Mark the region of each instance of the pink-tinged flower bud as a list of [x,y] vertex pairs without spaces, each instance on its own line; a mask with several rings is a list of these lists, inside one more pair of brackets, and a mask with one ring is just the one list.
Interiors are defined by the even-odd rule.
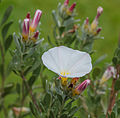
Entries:
[[65,0],[64,5],[64,6],[68,6],[69,2],[69,0]]
[[26,113],[30,111],[30,109],[25,107],[13,107],[12,109],[16,117],[17,115],[17,118],[20,114],[21,113],[23,112]]
[[29,33],[29,24],[30,20],[28,19],[24,19],[23,26],[22,35],[24,40],[25,38],[25,40],[28,39]]
[[87,17],[85,21],[85,24],[88,25],[89,23],[89,18]]
[[98,25],[98,19],[101,14],[102,14],[103,10],[103,8],[102,7],[98,7],[97,11],[97,15],[91,25],[91,29],[92,31],[96,30],[96,29]]
[[101,80],[100,79],[100,84],[102,84],[106,81],[112,77],[115,78],[116,76],[116,70],[113,66],[109,66],[104,73]]
[[87,17],[85,21],[84,20],[84,24],[83,27],[85,31],[88,31],[89,29],[89,18]]
[[30,12],[28,12],[26,16],[27,19],[30,19]]
[[70,12],[74,12],[73,11],[76,5],[76,3],[73,3],[69,9]]
[[98,19],[101,14],[102,14],[103,10],[103,8],[102,7],[98,7],[97,11],[97,15],[96,18]]
[[40,10],[36,10],[35,14],[30,26],[30,31],[33,32],[34,32],[40,20],[42,13],[42,11]]
[[87,87],[89,84],[90,86],[90,80],[88,79],[84,81],[76,87],[73,93],[73,95],[77,95],[76,94],[78,95],[82,93]]
[[96,32],[98,35],[99,33],[102,29],[103,28],[98,28]]
[[36,31],[33,37],[36,39],[37,39],[39,35],[39,31]]

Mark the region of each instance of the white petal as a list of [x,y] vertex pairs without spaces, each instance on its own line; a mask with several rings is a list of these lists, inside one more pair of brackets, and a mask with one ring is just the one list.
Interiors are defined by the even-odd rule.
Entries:
[[81,77],[90,72],[92,68],[91,59],[91,58],[88,53],[79,51],[78,50],[74,50],[70,48],[63,46],[59,46],[61,47],[56,47],[49,50],[43,54],[42,59],[45,66],[49,69],[62,76],[73,78],[74,77]]

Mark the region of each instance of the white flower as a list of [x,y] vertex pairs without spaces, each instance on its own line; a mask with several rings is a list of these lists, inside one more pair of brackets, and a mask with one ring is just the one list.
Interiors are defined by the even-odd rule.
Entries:
[[55,47],[51,49],[50,49],[42,55],[42,60],[44,65],[50,70],[58,74],[59,76],[72,78],[77,77],[81,77],[85,75],[90,72],[92,68],[91,59],[90,55],[88,53],[79,51],[78,50],[74,50],[70,48],[63,46],[58,46],[60,47]]

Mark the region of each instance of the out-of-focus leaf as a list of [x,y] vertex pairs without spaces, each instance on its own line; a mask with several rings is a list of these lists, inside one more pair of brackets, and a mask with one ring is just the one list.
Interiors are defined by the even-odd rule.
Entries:
[[68,114],[62,114],[60,118],[68,118],[67,115]]
[[112,61],[114,65],[117,65],[118,61],[117,57],[113,57]]
[[18,82],[16,85],[16,90],[18,94],[20,94],[21,88],[20,84]]
[[49,118],[56,118],[52,110],[50,110],[50,114]]
[[52,97],[50,93],[46,93],[45,98],[44,96],[44,100],[43,103],[44,101],[44,106],[46,109],[46,111],[49,107],[50,106]]
[[60,22],[59,21],[55,10],[53,10],[52,13],[52,15],[57,27],[60,27]]
[[5,39],[5,38],[10,27],[13,23],[13,21],[8,22],[10,23],[5,24],[5,25],[2,30],[2,37],[4,41]]
[[31,77],[30,78],[28,82],[29,86],[32,87],[32,86],[39,75],[40,71],[41,66],[40,68],[40,66],[34,70]]
[[113,111],[111,114],[111,118],[116,118],[115,115],[115,113]]
[[15,40],[16,47],[19,51],[20,52],[21,52],[21,48],[20,43],[18,39],[18,38],[14,32],[13,36],[14,42]]
[[93,79],[95,79],[100,75],[101,69],[100,68],[96,68],[93,70],[92,77],[93,75]]
[[[2,97],[4,97],[9,94],[12,93],[12,92],[14,85],[13,83],[9,83],[11,84],[7,84],[4,88],[4,91],[2,95]],[[1,90],[0,89],[0,91],[1,91]]]
[[11,35],[9,35],[7,39],[6,39],[4,44],[5,48],[5,50],[6,52],[9,48],[13,40],[13,36]]
[[98,64],[102,61],[108,56],[106,54],[100,57],[94,62],[93,67]]
[[120,80],[116,80],[115,85],[114,87],[116,91],[120,90]]
[[69,115],[70,117],[74,115],[80,108],[81,107],[76,106],[72,107],[73,108],[69,111]]
[[42,103],[40,101],[38,105],[42,112],[45,112],[45,109]]
[[7,21],[13,9],[13,6],[9,6],[6,10],[3,17],[1,24],[2,25]]

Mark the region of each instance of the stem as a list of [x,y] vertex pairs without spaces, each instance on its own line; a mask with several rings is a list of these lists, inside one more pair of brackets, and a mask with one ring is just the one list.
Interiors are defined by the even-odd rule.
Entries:
[[[0,41],[0,45],[1,57],[1,62],[2,60],[1,64],[2,62],[1,69],[2,70],[1,73],[2,80],[1,84],[2,94],[0,95],[4,94],[4,90],[5,76],[5,61],[4,50],[2,45]],[[7,111],[4,105],[4,97],[2,97],[2,104],[5,117],[6,118],[7,118]]]
[[113,106],[114,106],[117,92],[116,92],[114,88],[116,80],[117,79],[113,79],[112,83],[111,92],[110,96],[109,103],[106,115],[106,118],[108,118],[108,114],[111,114]]
[[[32,92],[32,90],[29,86],[26,80],[26,79],[22,73],[21,72],[21,77],[25,83],[27,88],[29,91],[29,93],[31,97],[32,101],[38,110],[39,110],[39,106],[37,105],[36,100]],[[41,110],[40,111],[41,113]]]
[[60,118],[62,110],[63,110],[65,103],[67,99],[67,96],[66,96],[62,103],[61,109],[60,110],[58,114],[58,118]]

